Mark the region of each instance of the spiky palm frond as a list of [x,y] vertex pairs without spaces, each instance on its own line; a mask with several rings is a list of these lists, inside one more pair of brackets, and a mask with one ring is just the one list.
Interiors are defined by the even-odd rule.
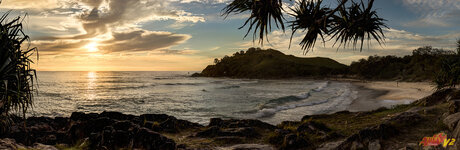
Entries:
[[245,12],[250,11],[250,16],[245,22],[239,29],[241,29],[248,25],[248,29],[244,37],[247,37],[251,30],[254,29],[253,34],[253,42],[257,37],[257,33],[258,35],[259,41],[263,46],[263,42],[264,36],[268,36],[268,32],[271,32],[272,26],[272,21],[274,22],[277,28],[281,28],[284,32],[285,27],[283,22],[284,18],[282,12],[283,9],[281,0],[235,0],[226,6],[223,10],[224,11],[222,15],[227,16],[233,13],[237,14]]
[[[0,17],[0,114],[1,118],[8,118],[9,114],[12,110],[22,113],[24,117],[27,110],[33,104],[34,78],[36,75],[36,71],[30,67],[32,62],[31,55],[38,50],[34,48],[21,49],[21,46],[30,39],[23,31],[21,16],[9,21],[7,19],[9,12]],[[2,120],[2,123],[8,121]]]
[[385,36],[382,28],[388,28],[384,22],[386,20],[379,17],[376,12],[372,10],[372,7],[374,0],[370,0],[366,9],[363,2],[359,3],[352,2],[351,6],[347,8],[343,6],[339,8],[339,15],[335,15],[333,21],[333,26],[330,31],[332,33],[332,38],[336,38],[334,45],[338,42],[345,47],[347,44],[351,43],[355,49],[359,41],[360,43],[360,51],[362,51],[363,43],[366,38],[369,42],[372,38],[375,40],[381,45],[384,41]]
[[332,12],[329,8],[321,7],[322,0],[317,0],[316,2],[312,1],[303,0],[297,3],[297,7],[290,9],[294,12],[291,15],[296,19],[289,22],[292,32],[290,39],[290,43],[292,42],[292,38],[297,30],[303,30],[303,31],[307,30],[306,34],[300,43],[301,47],[304,51],[304,55],[313,48],[319,35],[325,43],[324,36],[328,34],[328,29],[330,26],[330,21],[331,21],[330,17],[326,17]]

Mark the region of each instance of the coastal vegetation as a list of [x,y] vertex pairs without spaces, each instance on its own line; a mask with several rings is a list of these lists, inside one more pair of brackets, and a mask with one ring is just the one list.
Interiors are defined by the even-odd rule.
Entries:
[[354,74],[363,79],[372,80],[390,80],[413,81],[432,81],[438,78],[437,83],[444,84],[445,81],[438,80],[441,78],[447,77],[448,80],[452,79],[449,67],[455,64],[455,60],[460,58],[454,51],[435,48],[429,46],[425,46],[413,50],[412,55],[402,56],[404,57],[390,56],[370,56],[366,59],[361,59],[358,61],[350,63],[350,73]]
[[279,51],[271,49],[263,50],[259,48],[250,48],[246,51],[242,51],[234,53],[233,56],[225,56],[220,59],[215,59],[214,65],[208,65],[200,74],[194,74],[194,76],[219,77],[251,78],[276,78],[299,77],[316,77],[325,76],[342,75],[347,73],[347,66],[329,58],[316,57],[312,58],[301,58],[290,55],[286,55]]
[[10,124],[10,115],[12,111],[19,112],[25,117],[25,114],[28,108],[32,106],[34,93],[34,84],[35,70],[31,68],[32,56],[37,49],[28,47],[24,48],[23,46],[27,46],[27,42],[29,38],[23,31],[22,18],[18,17],[8,21],[8,13],[6,13],[0,17],[0,133],[5,132]]

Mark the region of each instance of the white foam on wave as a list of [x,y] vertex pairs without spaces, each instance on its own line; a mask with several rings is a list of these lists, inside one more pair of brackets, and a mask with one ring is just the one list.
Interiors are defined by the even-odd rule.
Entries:
[[309,90],[309,92],[300,94],[300,95],[295,96],[300,99],[306,99],[310,97],[312,92],[319,92],[323,91],[327,86],[328,88],[329,82],[330,81],[327,81],[321,84],[321,85],[314,89]]
[[[341,88],[336,92],[335,96],[321,100],[317,101],[309,101],[302,103],[289,104],[275,107],[276,108],[265,108],[257,112],[255,115],[258,118],[270,117],[278,112],[285,110],[293,109],[301,107],[320,105],[322,105],[322,106],[316,108],[325,113],[326,113],[330,111],[338,111],[345,110],[349,104],[350,105],[353,101],[353,100],[357,98],[357,91],[353,91],[350,87],[351,86],[345,86],[345,88]],[[328,81],[321,86],[318,86],[322,88],[316,88],[315,92],[318,92],[318,89],[323,90],[329,83]],[[306,93],[303,97],[309,98],[310,94],[311,93]],[[299,97],[302,97],[302,95],[299,95]]]
[[350,84],[346,84],[344,88],[339,89],[337,92],[339,96],[337,96],[331,99],[327,106],[318,109],[317,114],[326,113],[336,112],[346,110],[351,103],[358,97],[358,92],[353,90],[352,89]]
[[312,91],[319,92],[320,92],[329,85],[329,81],[327,81],[321,84],[321,85],[314,89],[312,89]]

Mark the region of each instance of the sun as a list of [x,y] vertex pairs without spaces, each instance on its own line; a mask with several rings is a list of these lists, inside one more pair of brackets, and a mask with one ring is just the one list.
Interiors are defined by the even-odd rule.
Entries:
[[97,49],[98,45],[96,42],[92,42],[88,44],[84,47],[84,48],[88,50],[88,52],[95,52],[99,51],[98,47]]

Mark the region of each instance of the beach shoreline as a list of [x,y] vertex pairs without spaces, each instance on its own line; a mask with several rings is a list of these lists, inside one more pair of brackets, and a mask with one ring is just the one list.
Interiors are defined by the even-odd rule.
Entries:
[[350,104],[348,110],[353,112],[362,111],[369,111],[377,109],[381,107],[385,107],[389,108],[396,105],[403,104],[408,104],[412,102],[420,99],[430,95],[434,92],[434,86],[429,82],[408,82],[386,81],[371,81],[349,80],[344,81],[349,82],[354,85],[354,90],[358,91],[358,98],[354,100],[352,104]]

